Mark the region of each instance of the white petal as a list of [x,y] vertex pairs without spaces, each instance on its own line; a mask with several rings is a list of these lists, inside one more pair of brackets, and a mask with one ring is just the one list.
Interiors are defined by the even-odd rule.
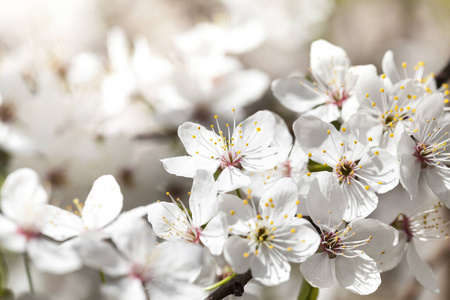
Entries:
[[192,213],[193,222],[195,227],[199,227],[205,224],[210,221],[213,216],[217,214],[218,208],[218,203],[216,199],[217,194],[217,190],[215,184],[213,174],[204,170],[198,170],[194,177],[193,184],[189,201],[189,207]]
[[62,241],[80,234],[83,230],[83,224],[81,218],[70,212],[62,209],[58,207],[50,205],[46,205],[40,221],[40,228],[42,233],[58,241]]
[[272,251],[266,247],[261,247],[258,255],[251,256],[250,266],[253,278],[257,281],[261,283],[266,286],[272,286],[277,285],[288,280],[290,276],[291,267],[289,263],[285,258],[278,255],[274,255]]
[[341,256],[336,257],[336,277],[341,286],[355,293],[362,295],[370,294],[376,291],[381,282],[381,278],[375,261],[365,254],[352,258]]
[[203,231],[201,232],[200,239],[204,246],[208,248],[213,255],[219,255],[222,253],[224,245],[227,239],[228,235],[228,225],[226,219],[225,212],[221,212],[213,218],[212,218]]
[[[222,152],[218,141],[220,138],[217,134],[196,123],[186,122],[179,126],[178,131],[178,135],[184,146],[187,152],[192,156],[200,155],[199,156],[208,158],[212,156],[216,156],[217,151]],[[213,144],[217,141],[217,145]]]
[[270,220],[274,221],[274,223],[280,225],[290,220],[295,214],[297,210],[298,190],[296,184],[292,178],[282,178],[273,185],[263,196],[260,201],[260,208],[259,210],[262,216],[269,216]]
[[113,276],[117,276],[126,275],[129,271],[130,266],[128,261],[117,252],[112,245],[106,242],[100,241],[94,241],[90,239],[82,239],[84,238],[78,240],[74,246],[80,255],[85,265],[104,272],[106,274]]
[[436,167],[428,167],[427,172],[427,180],[428,184],[435,195],[448,207],[450,207],[450,170]]
[[155,260],[152,266],[155,279],[157,277],[163,280],[171,277],[181,281],[183,281],[191,283],[195,281],[201,270],[203,258],[203,250],[204,248],[199,245],[176,242],[165,242],[155,246],[152,255]]
[[321,226],[330,226],[332,230],[334,226],[340,224],[344,216],[347,201],[343,190],[331,173],[327,172],[319,172],[311,184],[311,186],[307,195],[306,204],[307,210],[314,223],[318,223],[320,221]]
[[285,236],[280,237],[275,234],[275,236],[278,240],[275,244],[287,250],[282,252],[280,248],[280,250],[289,262],[299,263],[304,261],[316,252],[319,246],[321,240],[319,235],[307,220],[299,218],[293,218],[289,223],[285,225],[285,229],[289,230],[290,233],[281,230],[278,232]]
[[310,60],[310,64],[312,71],[320,75],[323,75],[323,67],[326,70],[330,68],[330,64],[334,67],[340,66],[347,67],[351,64],[344,49],[340,47],[334,45],[324,40],[317,40],[311,44]]
[[315,87],[304,77],[296,76],[298,77],[293,77],[278,79],[272,82],[272,91],[274,95],[286,108],[299,113],[303,113],[321,104],[324,104],[328,97],[325,94],[315,91]]
[[332,103],[330,104],[325,104],[317,107],[305,113],[305,115],[315,116],[316,117],[327,123],[329,123],[340,118],[341,117],[341,113],[338,107]]
[[8,176],[3,184],[1,192],[2,198],[1,204],[2,212],[11,219],[17,221],[21,224],[33,223],[37,216],[36,211],[48,202],[48,197],[44,188],[42,186],[38,174],[34,171],[30,169],[24,168],[15,171]]
[[102,295],[108,300],[127,300],[131,299],[136,300],[146,300],[147,298],[142,285],[142,282],[138,279],[130,277],[126,277],[114,283],[110,284],[102,285],[101,288]]
[[39,270],[55,274],[66,274],[77,270],[82,267],[82,261],[76,252],[69,247],[63,244],[60,245],[40,238],[29,241],[27,247],[28,253],[34,264]]
[[[243,147],[243,155],[253,151],[268,147],[272,142],[275,130],[276,121],[274,116],[271,112],[263,110],[264,111],[259,111],[249,117],[237,126],[237,129],[233,135],[235,138],[235,140],[241,140],[238,136],[242,136],[242,145],[248,144],[248,146]],[[242,133],[238,134],[241,129]]]
[[91,190],[85,202],[85,205],[82,212],[82,221],[85,226],[90,229],[99,229],[104,227],[116,218],[119,214],[123,205],[123,196],[120,190],[120,188],[113,176],[109,175],[103,175],[95,181]]
[[398,73],[397,68],[395,64],[393,52],[389,49],[385,54],[382,61],[382,69],[385,74],[390,78],[393,83],[395,83],[401,80],[401,79]]
[[220,203],[219,209],[225,213],[227,219],[227,223],[234,234],[246,235],[249,231],[249,227],[245,224],[250,220],[256,217],[253,209],[251,201],[248,201],[248,204],[244,204],[243,200],[236,196],[228,194],[222,194],[217,198]]
[[164,159],[161,159],[165,169],[168,173],[180,176],[189,178],[193,178],[197,170],[201,169],[206,170],[212,173],[216,171],[219,166],[219,161],[210,159],[205,159],[197,156],[193,157],[189,156],[179,156],[181,157],[176,157]]
[[304,262],[300,265],[300,269],[306,281],[315,287],[322,288],[328,288],[332,286],[334,282],[334,271],[331,265],[331,261],[328,256],[328,252],[323,252],[314,254],[310,257]]
[[139,262],[144,261],[148,258],[156,243],[156,235],[151,229],[149,224],[142,219],[129,219],[128,224],[122,223],[123,226],[119,230],[112,235],[112,239],[117,248],[131,261],[137,261]]
[[[338,159],[342,157],[342,151],[340,145],[343,141],[342,135],[338,132],[332,124],[326,123],[316,117],[312,116],[304,115],[294,122],[293,128],[296,138],[303,150],[307,153],[311,153],[311,159],[319,163],[326,163],[329,165],[335,165]],[[327,134],[329,130],[330,134]],[[323,152],[325,149],[326,153]]]
[[383,125],[376,119],[372,115],[362,112],[360,112],[353,115],[344,126],[345,126],[355,135],[357,140],[365,144],[367,144],[369,140],[369,136],[372,140],[372,143],[369,145],[379,145],[381,141],[383,130]]
[[[398,185],[399,179],[399,164],[397,158],[389,153],[390,152],[378,148],[374,148],[365,155],[364,155],[359,164],[362,168],[356,172],[361,175],[365,182],[377,192],[382,193],[388,192]],[[375,151],[378,151],[379,155],[374,155]]]
[[149,206],[148,211],[148,220],[152,225],[153,230],[157,236],[166,239],[183,239],[182,233],[186,233],[190,228],[189,223],[186,216],[176,204],[172,203],[161,202],[159,203],[155,203]]
[[399,237],[398,242],[394,246],[383,251],[377,253],[373,251],[369,251],[368,255],[377,262],[378,268],[380,272],[384,272],[392,269],[396,267],[401,261],[405,252],[407,246],[408,246],[406,234],[403,232],[399,232]]
[[367,190],[360,182],[354,181],[351,185],[345,184],[342,185],[347,201],[347,206],[346,211],[344,215],[344,220],[352,220],[356,218],[362,217],[366,217],[375,210],[378,204],[378,197],[372,189]]
[[219,192],[225,192],[235,190],[235,189],[248,186],[251,182],[251,179],[246,175],[242,173],[242,171],[234,167],[226,167],[220,174],[216,182],[216,187]]
[[407,257],[408,265],[418,281],[426,288],[436,294],[440,292],[440,290],[431,268],[418,254],[413,240],[407,251]]
[[[225,244],[224,251],[224,257],[226,261],[231,267],[233,271],[239,274],[244,273],[250,268],[250,264],[252,253],[250,253],[250,249],[247,242],[246,242],[241,238],[237,236],[231,236]],[[244,256],[245,253],[249,254],[248,258]]]
[[400,181],[402,185],[405,189],[410,195],[411,199],[415,199],[419,195],[418,187],[418,183],[421,170],[421,165],[417,158],[411,154],[404,154],[400,156]]

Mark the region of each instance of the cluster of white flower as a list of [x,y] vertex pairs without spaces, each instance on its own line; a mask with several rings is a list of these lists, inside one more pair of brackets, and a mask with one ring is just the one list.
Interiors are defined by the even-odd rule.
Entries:
[[[417,63],[414,74],[408,74],[406,62],[402,66],[404,74],[400,75],[391,52],[387,52],[382,62],[384,74],[378,75],[375,66],[352,66],[344,50],[320,39],[312,44],[310,76],[283,78],[272,82],[273,95],[287,108],[302,114],[293,125],[294,138],[282,117],[266,110],[257,112],[240,123],[243,107],[261,98],[269,84],[269,77],[261,71],[244,68],[240,61],[227,54],[247,52],[259,41],[251,40],[245,49],[238,43],[242,38],[207,24],[201,24],[175,41],[179,57],[176,63],[153,54],[144,38],[137,38],[131,47],[120,29],[111,30],[108,39],[108,64],[92,53],[77,56],[68,68],[55,59],[52,64],[29,69],[17,68],[17,58],[4,62],[0,71],[0,137],[2,149],[15,156],[12,169],[1,189],[0,246],[6,250],[22,254],[40,271],[63,275],[87,267],[98,270],[102,278],[101,292],[103,299],[201,299],[236,276],[250,271],[253,279],[263,286],[275,286],[290,279],[291,263],[299,263],[305,281],[315,288],[330,288],[336,279],[344,289],[363,295],[373,293],[381,283],[380,272],[396,268],[405,253],[411,270],[422,285],[434,292],[440,292],[430,267],[418,256],[414,240],[449,239],[445,210],[450,206],[450,151],[446,149],[450,122],[446,109],[448,86],[437,87],[433,75],[424,76],[424,62]],[[115,177],[123,188],[142,178],[131,172],[142,156],[132,146],[132,139],[142,134],[156,134],[182,123],[177,133],[188,155],[161,159],[167,173],[194,179],[188,203],[167,193],[168,201],[159,201],[121,213],[125,199]],[[419,174],[425,175],[429,187],[435,196],[408,216],[402,211],[390,225],[368,216],[377,209],[379,196],[401,185],[414,200],[419,196]],[[59,187],[80,180],[94,180],[83,176],[88,168],[97,168],[107,174],[96,179],[84,204],[75,199],[71,211],[58,207],[53,198]],[[231,122],[223,125],[213,111],[221,114]],[[68,148],[67,141],[81,143]]]

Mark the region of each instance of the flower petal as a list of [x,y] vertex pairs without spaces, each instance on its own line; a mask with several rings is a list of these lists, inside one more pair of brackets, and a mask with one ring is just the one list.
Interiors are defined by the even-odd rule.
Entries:
[[435,278],[432,270],[430,266],[421,258],[417,252],[416,247],[413,240],[407,251],[407,257],[408,265],[418,281],[426,288],[432,292],[438,294],[440,290],[437,282]]
[[219,255],[222,253],[224,245],[227,239],[228,235],[228,227],[226,219],[226,216],[224,212],[220,212],[220,213],[211,219],[203,231],[201,232],[200,239],[204,246],[208,248],[213,255]]
[[316,87],[309,82],[305,77],[299,76],[279,79],[272,81],[272,91],[275,97],[279,100],[282,105],[291,110],[299,113],[303,113],[316,107],[317,105],[324,104],[328,98],[325,94],[315,91]]
[[179,156],[181,157],[176,157],[164,159],[161,159],[165,169],[168,173],[180,176],[189,178],[193,178],[195,174],[198,169],[203,169],[213,173],[216,171],[219,166],[219,161],[210,159],[206,159],[201,157],[195,156],[194,157],[188,156]]
[[6,179],[2,187],[1,194],[1,205],[2,213],[11,219],[16,221],[21,224],[25,224],[34,223],[38,215],[38,210],[48,202],[48,196],[45,190],[41,185],[39,177],[37,173],[31,169],[23,168],[12,172]]
[[82,220],[84,225],[89,229],[100,229],[107,225],[119,215],[123,205],[123,196],[120,190],[121,189],[112,175],[103,175],[95,181],[91,190],[85,202],[85,205],[82,212]]
[[300,265],[300,270],[304,277],[306,281],[315,287],[322,288],[328,288],[332,286],[334,282],[334,268],[332,268],[331,261],[328,256],[327,252],[315,253]]
[[176,204],[164,202],[154,203],[148,207],[148,220],[152,225],[153,230],[157,236],[166,239],[174,239],[176,240],[183,239],[183,235],[190,229],[189,223],[186,216]]
[[277,285],[288,280],[290,276],[291,267],[288,261],[283,257],[274,254],[271,249],[265,247],[261,247],[258,255],[252,256],[250,262],[250,266],[253,278],[257,281],[261,283],[266,286],[272,286]]
[[217,186],[216,187],[219,192],[226,192],[234,190],[243,187],[249,186],[252,180],[240,170],[236,168],[231,166],[232,167],[226,167],[220,174],[216,182]]
[[389,49],[385,54],[382,60],[382,69],[384,73],[388,76],[393,83],[395,83],[401,80],[401,79],[398,73],[397,68],[395,64],[393,52]]
[[83,224],[81,218],[70,212],[62,209],[58,207],[50,205],[46,205],[40,221],[40,228],[42,233],[58,241],[62,241],[80,234],[83,230]]
[[427,172],[427,180],[428,184],[435,195],[448,207],[450,207],[450,170],[442,168],[434,167],[428,167]]
[[189,201],[189,207],[192,213],[192,217],[195,227],[199,227],[205,224],[213,218],[217,214],[218,208],[218,201],[216,200],[217,192],[214,179],[213,174],[204,170],[198,170],[194,177],[193,184]]
[[[237,236],[231,236],[225,244],[224,249],[224,257],[226,261],[231,267],[233,271],[239,274],[244,273],[250,268],[250,262],[252,253],[250,253],[250,249],[247,242],[246,242],[241,238]],[[247,252],[248,256],[246,254]]]
[[381,283],[381,278],[375,261],[365,254],[363,254],[356,257],[349,258],[342,256],[336,257],[336,277],[341,286],[348,290],[361,295],[365,295],[370,294],[376,291]]

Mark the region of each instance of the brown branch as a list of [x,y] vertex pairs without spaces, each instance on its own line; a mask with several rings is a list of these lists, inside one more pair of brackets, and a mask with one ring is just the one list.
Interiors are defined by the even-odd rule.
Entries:
[[248,272],[242,274],[238,274],[229,281],[224,284],[217,289],[204,300],[220,300],[224,298],[229,295],[233,295],[239,297],[243,295],[244,291],[244,286],[252,279],[252,275],[250,270],[246,271]]
[[450,59],[447,64],[435,78],[437,85],[438,88],[443,84],[447,82],[450,78]]

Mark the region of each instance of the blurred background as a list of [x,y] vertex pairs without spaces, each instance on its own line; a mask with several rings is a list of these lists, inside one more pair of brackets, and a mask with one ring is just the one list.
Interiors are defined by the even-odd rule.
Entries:
[[[426,71],[438,74],[450,59],[450,0],[204,0],[0,0],[0,169],[2,176],[18,168],[29,167],[37,171],[51,194],[51,203],[63,207],[70,206],[74,198],[85,199],[94,180],[104,174],[113,174],[120,184],[124,197],[124,210],[166,199],[165,191],[186,200],[192,180],[166,174],[159,159],[186,154],[176,134],[177,127],[185,121],[194,121],[208,126],[216,113],[222,123],[232,119],[231,109],[236,108],[236,116],[240,120],[260,109],[269,109],[281,115],[289,125],[299,116],[280,106],[270,91],[270,82],[275,79],[308,72],[310,44],[317,39],[324,39],[345,49],[353,65],[374,64],[380,74],[383,55],[388,50],[392,50],[398,64],[406,61],[411,67],[419,61],[426,62]],[[383,275],[383,283],[377,292],[365,299],[449,299],[450,257],[447,243],[422,244],[420,253],[430,261],[440,279],[442,290],[440,295],[433,295],[419,287],[404,261],[400,267]],[[96,299],[96,281],[88,279],[89,269],[74,274],[56,277],[41,273],[37,285],[51,299]],[[260,299],[295,299],[300,280],[297,269],[288,283],[260,294]],[[12,255],[7,262],[10,266],[9,284],[18,295],[28,287],[21,267]],[[381,218],[394,200],[398,207],[413,207],[404,191],[399,188],[380,201],[377,217]],[[336,286],[321,292],[319,299],[362,299]],[[424,186],[424,197],[429,197]]]

